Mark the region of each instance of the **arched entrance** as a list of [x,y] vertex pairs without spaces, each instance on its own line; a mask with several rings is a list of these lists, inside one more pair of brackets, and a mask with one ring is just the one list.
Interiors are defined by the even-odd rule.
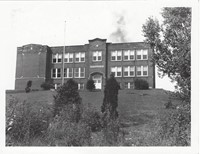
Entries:
[[95,89],[102,89],[103,81],[103,73],[98,72],[94,72],[90,74],[90,78],[94,81],[95,87]]

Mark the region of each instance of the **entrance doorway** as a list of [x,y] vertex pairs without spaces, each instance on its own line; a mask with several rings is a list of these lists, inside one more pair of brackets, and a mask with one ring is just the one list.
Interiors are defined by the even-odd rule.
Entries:
[[93,80],[95,85],[95,89],[102,89],[102,75],[98,74],[94,74],[96,75],[93,75]]

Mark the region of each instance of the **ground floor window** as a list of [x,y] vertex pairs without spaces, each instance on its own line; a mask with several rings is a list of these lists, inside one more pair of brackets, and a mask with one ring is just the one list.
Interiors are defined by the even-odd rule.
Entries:
[[78,83],[78,88],[79,90],[83,90],[84,88],[84,83]]
[[134,89],[134,83],[132,82],[125,82],[124,87],[126,89]]

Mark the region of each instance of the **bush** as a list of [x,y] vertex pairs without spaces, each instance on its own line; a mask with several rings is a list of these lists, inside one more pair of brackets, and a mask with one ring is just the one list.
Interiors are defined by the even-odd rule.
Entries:
[[90,108],[92,107],[88,107],[84,109],[83,114],[82,121],[89,126],[92,132],[96,132],[101,130],[102,127],[101,122],[101,117],[99,113],[100,112],[98,112],[94,109]]
[[47,136],[47,144],[53,146],[87,146],[91,145],[91,133],[90,129],[86,124],[81,121],[80,121],[77,123],[69,121],[69,119],[67,119],[61,115],[62,116],[56,116],[49,126]]
[[27,85],[25,89],[26,93],[28,93],[32,90],[30,89],[32,85],[32,81],[30,79],[27,83]]
[[149,85],[147,81],[142,79],[137,79],[134,81],[135,89],[142,90],[144,90],[149,89]]
[[106,82],[105,88],[104,91],[104,96],[103,103],[101,107],[101,109],[102,113],[109,114],[105,112],[109,112],[110,119],[111,118],[116,119],[118,116],[117,108],[118,106],[118,91],[120,88],[118,83],[115,78],[113,74],[111,74],[109,79]]
[[63,110],[67,111],[69,115],[68,115],[71,119],[73,122],[74,120],[77,122],[80,120],[82,112],[82,100],[79,94],[78,89],[78,84],[73,79],[69,79],[65,84],[58,89],[57,88],[57,93],[54,97],[54,116],[59,115],[62,110]]
[[91,79],[90,78],[87,82],[86,87],[89,91],[93,91],[95,89],[95,85],[93,80]]
[[53,88],[54,88],[53,84],[49,82],[44,82],[41,84],[41,88],[43,88],[45,90],[49,90]]
[[18,143],[22,145],[29,145],[32,138],[39,137],[44,136],[46,132],[49,124],[49,120],[51,117],[51,111],[47,112],[48,108],[47,106],[40,106],[37,104],[32,104],[24,101],[23,103],[19,103],[16,99],[12,99],[11,102],[14,102],[14,105],[8,105],[6,117],[6,138],[10,140],[5,142],[7,143],[6,144],[11,141],[15,144]]
[[171,110],[170,114],[168,111],[166,114],[162,114],[165,116],[160,118],[161,125],[161,129],[160,134],[162,139],[164,143],[164,145],[183,146],[189,146],[191,142],[190,140],[191,136],[191,117],[190,106],[188,105],[182,105],[177,108],[178,109],[172,110]]

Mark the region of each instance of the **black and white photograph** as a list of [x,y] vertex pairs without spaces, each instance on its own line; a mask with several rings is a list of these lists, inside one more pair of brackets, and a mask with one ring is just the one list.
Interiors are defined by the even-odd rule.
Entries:
[[143,1],[131,0],[133,1],[1,1],[0,5],[2,54],[2,82],[1,131],[3,152],[14,153],[16,146],[19,153],[28,148],[26,153],[40,151],[36,148],[52,148],[48,152],[67,153],[94,153],[93,147],[100,153],[104,149],[126,153],[144,153],[152,150],[156,153],[199,153],[199,68],[199,1],[187,2],[188,1],[171,0],[159,2],[155,0]]

